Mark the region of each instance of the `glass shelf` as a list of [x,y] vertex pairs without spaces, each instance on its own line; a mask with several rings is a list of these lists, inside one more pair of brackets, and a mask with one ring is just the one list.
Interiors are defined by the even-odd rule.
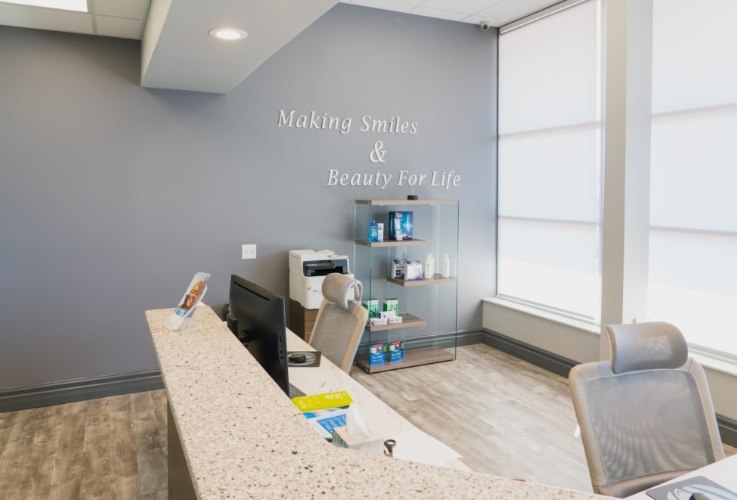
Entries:
[[[363,299],[377,299],[380,312],[385,299],[398,299],[402,323],[367,326],[357,355],[356,364],[370,373],[451,360],[455,359],[457,339],[457,308],[458,286],[457,272],[459,204],[457,200],[356,200],[354,206],[354,244],[353,273],[363,284]],[[423,262],[428,254],[434,255],[434,272],[432,278],[417,280],[393,279],[391,270],[393,261],[403,259]],[[398,241],[388,239],[389,212],[412,211],[413,238]],[[381,242],[369,242],[367,238],[371,220],[384,224],[385,233]],[[449,256],[451,277],[443,279],[439,273],[444,254]],[[397,359],[398,345],[403,347],[401,359]],[[394,347],[394,357],[388,350]],[[369,354],[373,347],[374,355]]]

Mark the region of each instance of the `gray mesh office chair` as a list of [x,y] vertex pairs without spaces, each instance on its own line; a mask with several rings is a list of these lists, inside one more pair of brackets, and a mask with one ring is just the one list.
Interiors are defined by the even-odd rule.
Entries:
[[310,345],[320,352],[343,370],[348,373],[354,360],[361,337],[366,325],[368,314],[367,310],[361,305],[362,286],[361,282],[349,276],[338,273],[331,273],[325,277],[322,287],[323,299],[312,331],[307,341]]
[[677,328],[667,323],[655,322],[626,325],[607,325],[605,330],[611,346],[612,360],[580,364],[571,370],[569,378],[573,402],[580,429],[593,488],[596,493],[619,497],[627,496],[723,458],[724,453],[703,368],[689,356],[685,339]]

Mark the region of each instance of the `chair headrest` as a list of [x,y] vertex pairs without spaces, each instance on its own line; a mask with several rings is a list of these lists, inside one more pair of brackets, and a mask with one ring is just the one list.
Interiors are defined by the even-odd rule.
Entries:
[[322,293],[324,298],[328,301],[336,304],[344,309],[348,309],[349,305],[349,301],[360,301],[362,293],[362,283],[350,276],[338,273],[331,273],[326,276],[322,285]]
[[607,325],[605,329],[610,343],[612,355],[611,360],[611,368],[614,373],[621,373],[631,371],[649,369],[669,369],[681,367],[688,360],[688,348],[684,337],[678,328],[670,324],[662,322],[650,322],[621,325]]

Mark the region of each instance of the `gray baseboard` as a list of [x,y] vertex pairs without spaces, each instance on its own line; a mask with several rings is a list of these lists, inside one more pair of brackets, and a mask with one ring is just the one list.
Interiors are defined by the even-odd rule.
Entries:
[[0,412],[7,412],[106,397],[153,390],[163,389],[164,386],[159,369],[142,372],[81,379],[77,379],[35,386],[5,390],[0,390]]
[[[537,366],[567,378],[569,371],[577,362],[531,345],[489,330],[485,330],[480,334],[481,342],[487,345]],[[737,448],[737,420],[717,414],[716,415],[722,442]]]
[[484,330],[480,335],[482,342],[487,345],[554,373],[567,378],[569,372],[578,362],[555,354],[537,347],[489,330]]
[[717,414],[717,423],[719,427],[722,442],[727,444],[733,447],[737,447],[737,420],[735,420],[725,416]]

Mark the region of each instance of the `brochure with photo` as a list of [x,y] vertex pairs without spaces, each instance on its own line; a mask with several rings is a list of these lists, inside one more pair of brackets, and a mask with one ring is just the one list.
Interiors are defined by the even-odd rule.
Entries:
[[194,276],[181,299],[171,315],[165,323],[166,328],[175,331],[182,329],[192,317],[195,311],[197,306],[201,301],[205,294],[207,289],[207,283],[212,274],[197,272]]

